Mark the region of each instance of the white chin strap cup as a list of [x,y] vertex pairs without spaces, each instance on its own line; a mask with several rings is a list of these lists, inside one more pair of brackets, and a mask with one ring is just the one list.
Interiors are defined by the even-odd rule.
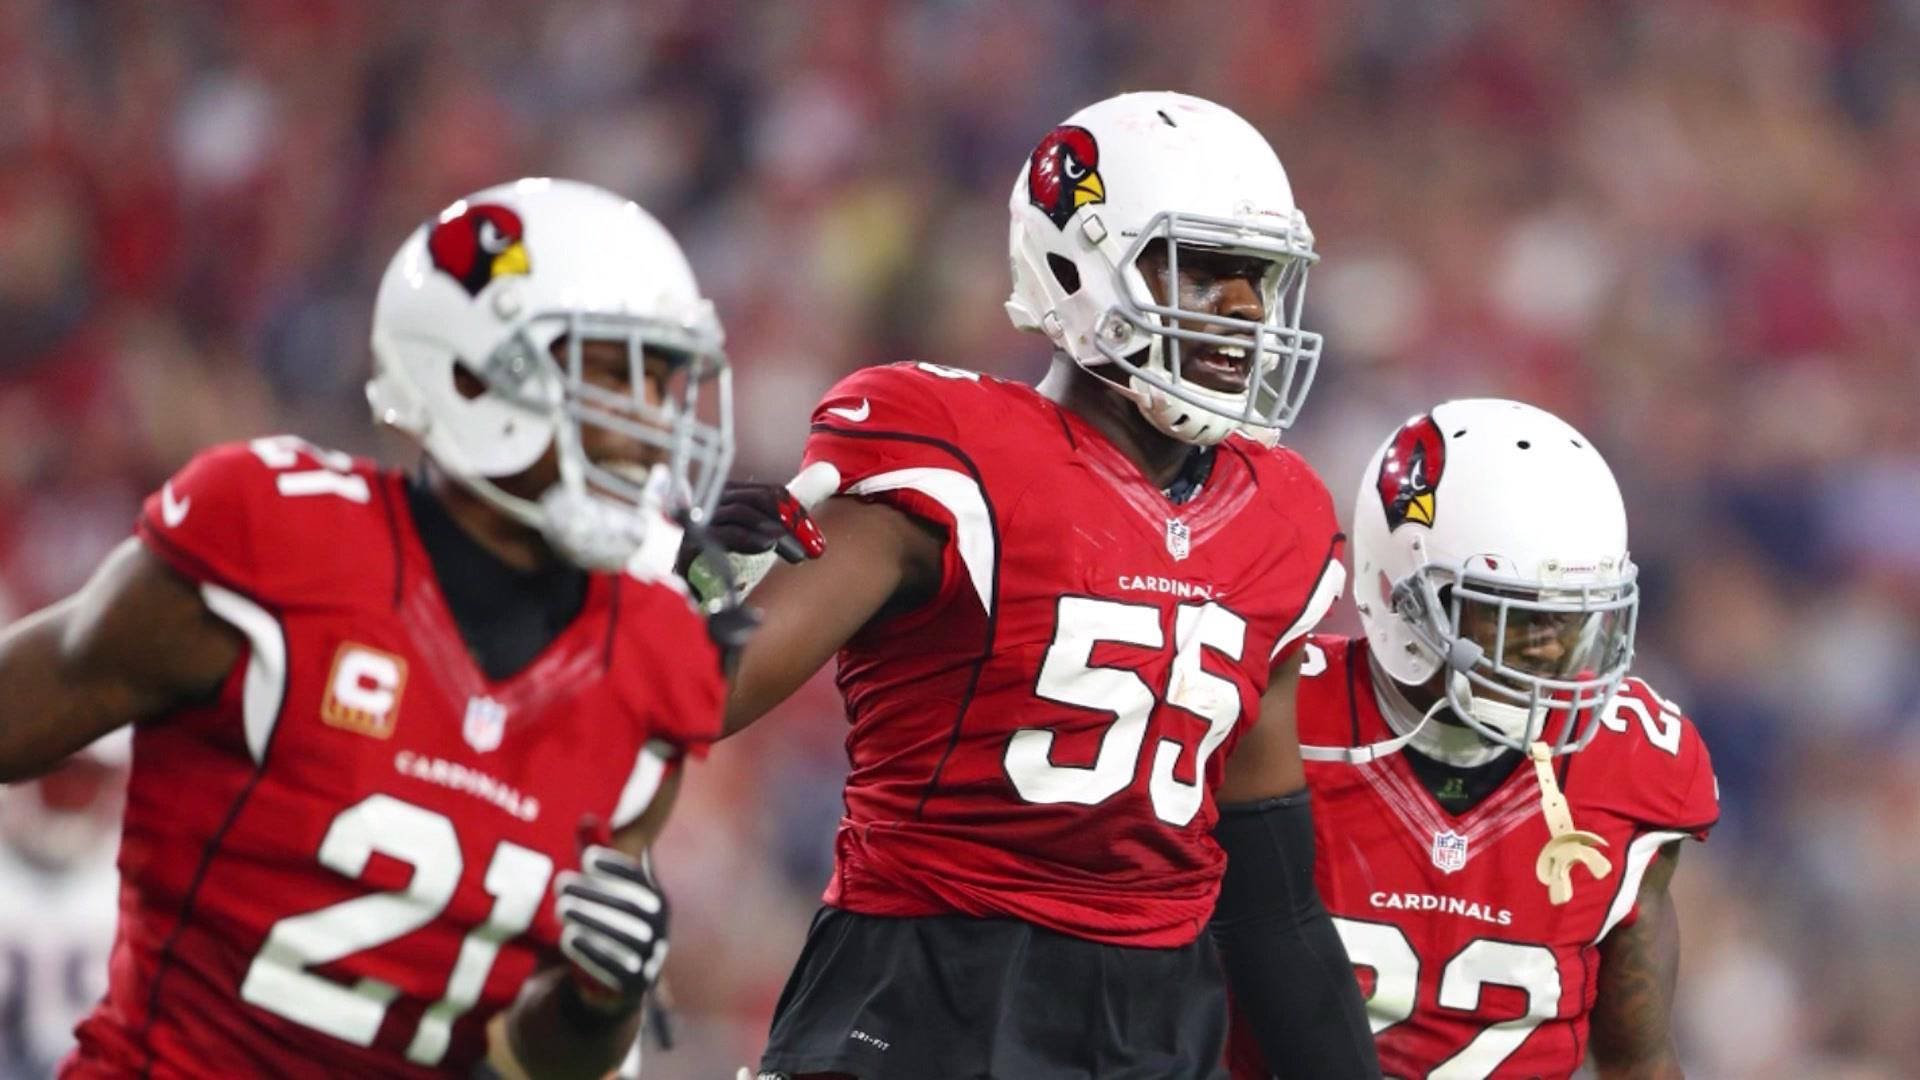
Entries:
[[[557,482],[539,499],[541,531],[550,545],[571,563],[588,570],[616,572],[628,568],[643,577],[658,577],[658,552],[663,549],[678,550],[678,528],[665,516],[664,507],[673,482],[666,466],[656,464],[650,469],[639,505],[627,506],[592,494],[580,487]],[[645,551],[650,557],[636,566],[635,556]],[[670,572],[673,560],[669,555],[665,565]]]

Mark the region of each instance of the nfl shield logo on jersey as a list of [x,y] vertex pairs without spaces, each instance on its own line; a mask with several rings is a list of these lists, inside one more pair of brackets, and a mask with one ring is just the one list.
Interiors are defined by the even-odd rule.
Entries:
[[504,705],[486,696],[470,697],[463,721],[463,734],[467,742],[478,752],[486,753],[497,749],[503,738],[507,712]]
[[1434,833],[1431,855],[1433,864],[1444,872],[1449,874],[1461,870],[1467,861],[1468,845],[1468,838],[1449,830]]
[[1176,519],[1168,519],[1166,527],[1166,541],[1168,550],[1174,560],[1178,561],[1186,559],[1190,552],[1190,529],[1183,521]]

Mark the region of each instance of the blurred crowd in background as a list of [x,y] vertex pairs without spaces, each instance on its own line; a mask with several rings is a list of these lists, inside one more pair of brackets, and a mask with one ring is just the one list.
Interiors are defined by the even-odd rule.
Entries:
[[[408,229],[461,193],[526,173],[573,176],[634,196],[678,234],[727,325],[740,411],[739,475],[782,480],[797,462],[811,400],[849,369],[916,358],[1026,379],[1045,369],[1047,343],[1012,331],[1004,316],[1006,193],[1037,137],[1081,105],[1121,89],[1181,89],[1229,104],[1270,136],[1319,240],[1305,321],[1328,337],[1318,382],[1291,439],[1349,508],[1366,455],[1403,418],[1449,396],[1512,395],[1561,413],[1595,440],[1619,474],[1647,594],[1638,671],[1697,720],[1716,761],[1726,815],[1706,847],[1689,845],[1677,878],[1684,944],[1678,1024],[1693,1077],[1897,1077],[1920,1070],[1920,396],[1920,4],[1910,0],[1562,0],[1163,2],[461,0],[444,4],[279,0],[153,5],[121,0],[10,0],[0,18],[0,624],[68,593],[131,527],[139,500],[204,444],[282,431],[403,462],[408,452],[370,427],[362,395],[372,287]],[[827,874],[845,764],[838,695],[826,679],[694,770],[659,861],[677,908],[672,981],[680,1048],[649,1061],[649,1077],[716,1076],[752,1058]],[[20,1057],[34,971],[83,997],[93,977],[82,961],[28,962],[33,903],[66,880],[12,856],[0,860],[1,1076],[45,1069]]]

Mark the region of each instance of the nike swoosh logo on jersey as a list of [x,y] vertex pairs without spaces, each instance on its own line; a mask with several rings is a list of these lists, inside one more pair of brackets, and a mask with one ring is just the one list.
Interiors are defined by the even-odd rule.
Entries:
[[176,501],[169,480],[163,487],[161,494],[161,514],[164,524],[170,528],[179,526],[189,513],[192,497]]
[[865,421],[870,415],[870,401],[864,397],[857,408],[832,407],[827,409],[828,412],[856,423]]

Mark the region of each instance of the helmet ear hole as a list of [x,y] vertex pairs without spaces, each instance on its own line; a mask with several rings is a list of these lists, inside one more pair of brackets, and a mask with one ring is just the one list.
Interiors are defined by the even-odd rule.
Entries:
[[487,386],[483,379],[463,362],[457,359],[452,362],[453,370],[453,384],[456,392],[467,400],[474,400],[487,392]]
[[1050,271],[1066,295],[1073,295],[1081,289],[1081,279],[1077,266],[1069,259],[1056,253],[1048,253],[1047,260]]

